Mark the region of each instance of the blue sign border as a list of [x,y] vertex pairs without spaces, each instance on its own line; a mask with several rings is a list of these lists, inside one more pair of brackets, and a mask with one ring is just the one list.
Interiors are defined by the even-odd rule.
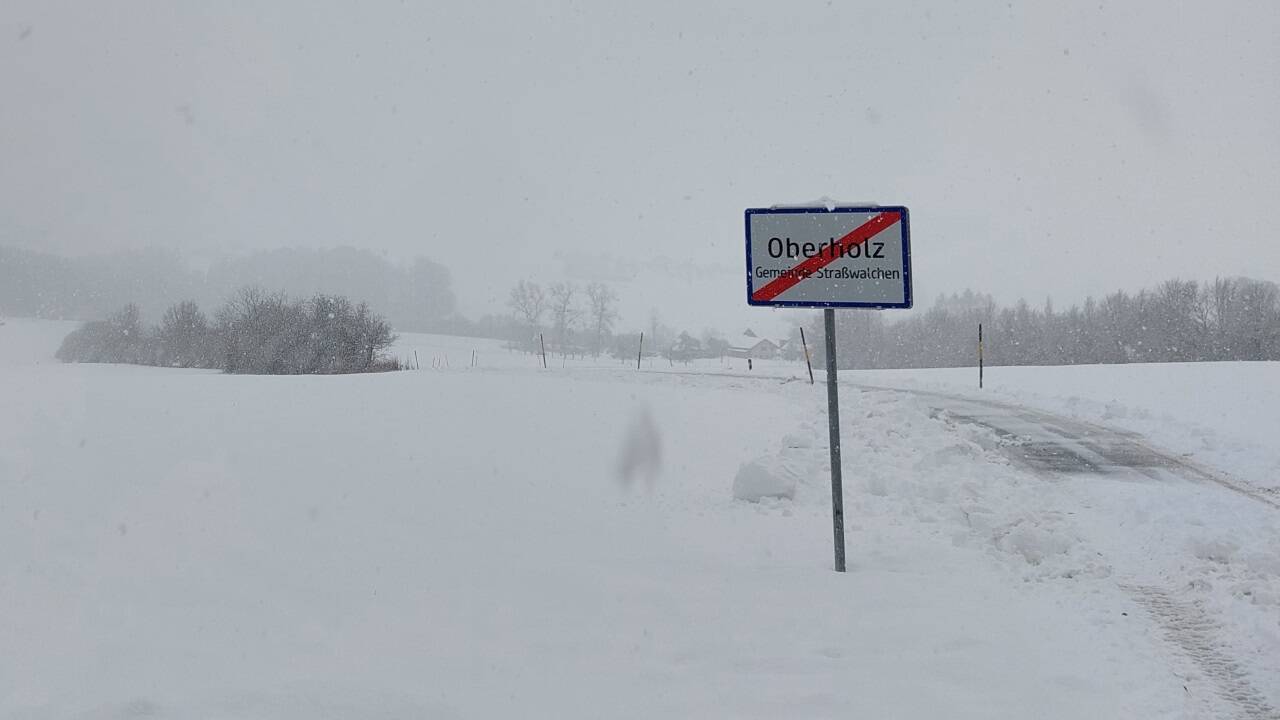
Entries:
[[[747,208],[744,214],[746,229],[746,272],[748,305],[762,307],[834,308],[909,309],[913,307],[912,282],[910,267],[910,237],[908,208],[904,206],[860,206],[856,207],[814,208]],[[904,303],[878,303],[799,301],[756,301],[752,299],[753,287],[751,245],[751,219],[752,215],[777,214],[824,214],[856,212],[861,213],[872,213],[894,211],[900,213],[902,228]]]

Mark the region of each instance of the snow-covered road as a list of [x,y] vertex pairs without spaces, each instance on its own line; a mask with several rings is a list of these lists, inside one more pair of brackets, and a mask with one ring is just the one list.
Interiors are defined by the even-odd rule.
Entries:
[[[1228,527],[1249,548],[1274,547],[1280,504],[1273,489],[1254,487],[1147,444],[1139,434],[998,401],[936,391],[860,385],[859,391],[874,394],[907,394],[919,398],[942,418],[990,429],[1001,439],[1000,448],[1012,461],[1045,481],[1041,512],[1070,514],[1084,544],[1097,552],[1111,570],[1117,587],[1131,594],[1160,627],[1185,664],[1188,675],[1208,684],[1222,702],[1237,709],[1240,718],[1280,719],[1274,700],[1280,662],[1273,645],[1252,634],[1259,627],[1274,627],[1276,579],[1241,557],[1240,542],[1197,540],[1203,528]],[[1264,689],[1255,688],[1252,678],[1266,678]],[[1159,522],[1151,522],[1152,513],[1169,513]],[[1259,557],[1253,564],[1267,566],[1271,560]]]
[[1070,474],[1140,474],[1156,480],[1166,473],[1185,480],[1214,483],[1280,511],[1280,489],[1252,485],[1150,445],[1141,434],[1085,421],[1015,404],[929,390],[857,385],[864,390],[908,393],[922,398],[934,409],[956,419],[990,428],[1008,440],[1005,449],[1010,458],[1036,472]]

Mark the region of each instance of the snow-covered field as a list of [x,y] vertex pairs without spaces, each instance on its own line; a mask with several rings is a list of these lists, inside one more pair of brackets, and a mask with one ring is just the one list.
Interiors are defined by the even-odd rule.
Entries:
[[[9,319],[0,335],[0,718],[751,717],[1051,718],[1246,717],[1259,698],[1231,702],[1169,633],[1162,612],[1222,629],[1202,644],[1230,657],[1265,704],[1280,705],[1277,515],[1214,486],[1103,481],[1086,487],[1030,474],[1007,459],[995,432],[940,415],[918,396],[874,391],[844,393],[849,573],[832,573],[824,387],[809,385],[802,366],[769,362],[752,370],[717,361],[684,368],[649,359],[641,372],[621,362],[538,358],[472,339],[405,335],[395,352],[418,357],[422,371],[339,377],[245,377],[198,371],[49,362],[67,326]],[[736,500],[732,486],[742,464],[760,458],[793,474],[794,499]],[[646,438],[650,417],[660,446],[657,475],[621,479],[619,466]],[[1251,610],[1184,593],[1186,585],[1251,582]],[[1149,551],[1167,582],[1147,595],[1125,587]],[[1240,526],[1209,527],[1182,522],[1208,504]],[[1205,416],[1217,442],[1257,442]],[[1067,369],[1040,368],[1046,388],[1067,387]],[[1121,522],[1147,513],[1126,549]],[[1174,550],[1149,547],[1165,532],[1179,533]],[[923,372],[902,382],[946,383]],[[1072,391],[1104,408],[1111,398]],[[1123,397],[1129,419],[1140,398]]]

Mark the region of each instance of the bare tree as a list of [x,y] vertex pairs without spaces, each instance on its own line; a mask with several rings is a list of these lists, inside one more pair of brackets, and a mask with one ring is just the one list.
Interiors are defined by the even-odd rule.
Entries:
[[601,283],[591,283],[586,288],[588,303],[589,320],[593,333],[592,349],[594,356],[598,357],[604,349],[606,337],[612,332],[613,325],[617,318],[617,313],[615,309],[617,296],[613,289]]
[[1197,282],[1174,279],[1163,283],[1153,292],[1153,314],[1155,334],[1158,345],[1154,350],[1161,360],[1190,361],[1202,357],[1202,349],[1206,344],[1208,327],[1200,325],[1197,321],[1199,300],[1201,296]]
[[507,302],[517,320],[527,324],[531,333],[536,332],[546,309],[546,296],[541,286],[534,282],[522,280],[512,289]]
[[572,283],[558,282],[551,285],[549,289],[549,298],[554,340],[563,352],[568,344],[570,330],[580,317],[582,312],[573,304],[578,290]]
[[1239,330],[1240,337],[1234,344],[1239,358],[1246,360],[1261,360],[1270,359],[1280,352],[1280,287],[1271,282],[1240,278],[1238,282],[1240,311],[1243,318],[1242,326]]
[[1207,287],[1205,291],[1208,296],[1206,301],[1209,311],[1214,340],[1213,349],[1214,357],[1220,359],[1233,359],[1232,354],[1233,329],[1239,324],[1237,319],[1238,299],[1238,284],[1231,279],[1216,278],[1211,286]]

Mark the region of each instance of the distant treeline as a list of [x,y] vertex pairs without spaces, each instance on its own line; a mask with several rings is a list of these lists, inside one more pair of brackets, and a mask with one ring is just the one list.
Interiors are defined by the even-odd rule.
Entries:
[[204,269],[196,269],[170,251],[152,250],[71,257],[0,246],[0,315],[82,320],[97,320],[128,303],[136,304],[142,316],[153,321],[175,302],[188,299],[208,308],[220,305],[246,284],[277,289],[297,298],[323,294],[360,298],[381,310],[397,330],[472,334],[472,324],[458,315],[450,271],[442,265],[421,257],[407,263],[394,263],[371,251],[349,248],[321,249],[278,249],[218,260]]
[[[991,297],[970,292],[940,298],[933,308],[890,324],[882,313],[872,312],[838,312],[838,361],[843,368],[947,367],[976,365],[977,324],[984,325],[985,360],[990,365],[1028,365],[1247,360],[1280,360],[1280,290],[1275,283],[1245,278],[1232,278],[1203,283],[1175,279],[1132,295],[1121,291],[1058,312],[1048,300],[1042,308],[1032,308],[1024,300],[1011,307],[998,307]],[[812,323],[811,337],[822,337],[820,317]]]
[[216,368],[235,374],[327,374],[369,372],[398,369],[398,363],[380,354],[396,340],[388,323],[362,303],[357,305],[342,296],[318,295],[306,300],[291,299],[282,293],[268,293],[256,288],[244,288],[218,310],[210,321],[193,301],[184,301],[168,308],[157,326],[144,327],[138,305],[130,304],[103,321],[91,321],[67,336],[55,357],[65,362],[125,363],[190,368]]

